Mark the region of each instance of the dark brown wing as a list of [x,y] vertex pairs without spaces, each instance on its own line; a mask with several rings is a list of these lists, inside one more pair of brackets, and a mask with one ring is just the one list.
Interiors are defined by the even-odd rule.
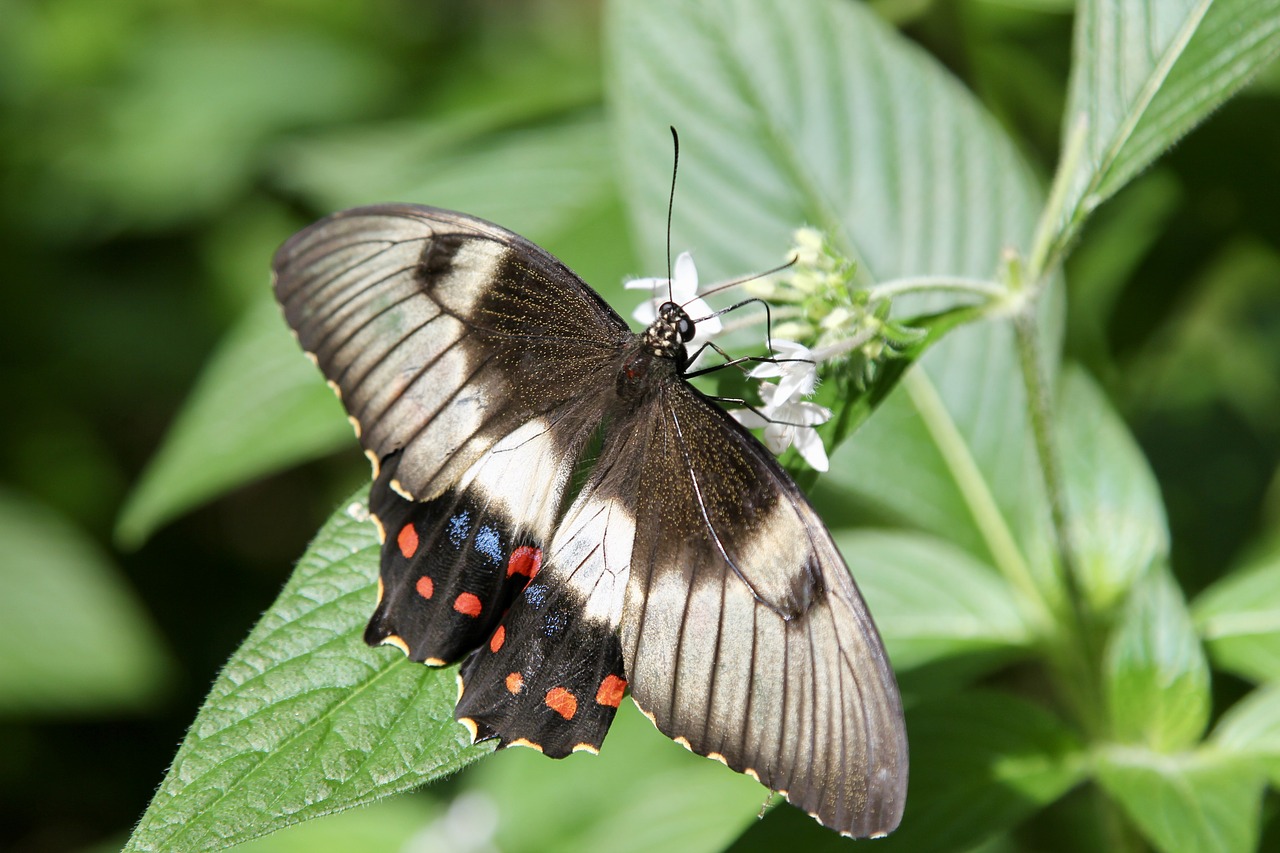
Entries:
[[907,745],[898,690],[877,631],[844,562],[811,506],[766,450],[732,418],[682,380],[674,380],[630,423],[616,428],[646,433],[641,461],[601,485],[601,491],[634,508],[635,536],[621,622],[622,649],[633,698],[663,732],[695,751],[755,777],[828,826],[854,836],[877,836],[895,829],[901,817],[907,781]]
[[274,258],[275,293],[304,350],[312,356],[344,402],[365,449],[376,463],[400,450],[395,487],[420,501],[435,498],[454,485],[489,449],[532,419],[543,417],[558,424],[552,434],[572,457],[582,431],[595,426],[602,414],[600,371],[630,334],[625,323],[592,290],[554,257],[521,237],[488,222],[451,211],[412,205],[389,205],[348,210],[323,219],[292,237]]

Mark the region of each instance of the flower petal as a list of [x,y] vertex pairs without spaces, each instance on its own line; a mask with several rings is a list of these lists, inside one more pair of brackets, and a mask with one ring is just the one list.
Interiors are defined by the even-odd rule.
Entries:
[[798,428],[796,433],[794,442],[797,450],[803,459],[814,469],[821,472],[829,471],[829,461],[820,435],[812,428]]
[[682,252],[676,259],[674,270],[673,301],[683,303],[697,295],[698,283],[698,275],[695,263],[689,252]]
[[728,411],[728,414],[737,420],[740,424],[749,429],[755,429],[767,426],[770,422],[757,412],[749,409],[733,409]]

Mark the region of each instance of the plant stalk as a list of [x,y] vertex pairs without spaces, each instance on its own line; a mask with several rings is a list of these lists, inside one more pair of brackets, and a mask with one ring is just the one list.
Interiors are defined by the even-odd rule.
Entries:
[[1028,300],[1013,317],[1013,322],[1021,372],[1027,397],[1027,409],[1043,480],[1048,498],[1052,525],[1061,566],[1061,582],[1074,638],[1074,646],[1080,660],[1068,664],[1073,671],[1068,678],[1086,692],[1074,691],[1082,724],[1094,731],[1100,722],[1099,696],[1095,694],[1101,684],[1099,651],[1096,647],[1093,621],[1082,585],[1065,485],[1054,427],[1052,393],[1041,351],[1034,301]]

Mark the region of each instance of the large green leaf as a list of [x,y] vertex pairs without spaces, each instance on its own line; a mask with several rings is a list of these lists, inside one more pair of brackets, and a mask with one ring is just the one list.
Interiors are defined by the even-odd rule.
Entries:
[[[901,674],[947,660],[946,666],[934,666],[920,687],[938,689],[939,683],[953,685],[962,672],[970,674],[988,661],[1006,659],[1030,645],[1034,638],[1015,597],[993,568],[977,562],[971,555],[941,540],[918,533],[863,530],[835,530],[835,538],[854,575],[886,643],[895,670]],[[954,660],[962,657],[976,658],[974,665]]]
[[1173,752],[1197,742],[1208,720],[1210,703],[1208,662],[1178,585],[1164,564],[1153,568],[1134,586],[1106,652],[1104,679],[1113,737],[1123,743],[1139,743],[1158,751]]
[[1113,748],[1101,754],[1095,764],[1098,782],[1161,853],[1241,853],[1257,849],[1264,779],[1255,760],[1211,749],[1171,755],[1134,748]]
[[361,628],[374,604],[379,545],[358,496],[335,513],[310,546],[284,590],[219,676],[157,793],[130,840],[127,850],[217,850],[303,820],[352,807],[447,775],[489,751],[488,747],[470,747],[466,730],[452,720],[456,691],[455,669],[432,669],[412,662],[391,648],[370,649],[361,640]]
[[0,564],[0,709],[5,713],[94,713],[141,708],[160,694],[169,661],[157,631],[116,568],[86,534],[48,508],[6,490],[0,490],[0,538],[5,554]]
[[1280,53],[1280,2],[1276,0],[1086,0],[1078,5],[1072,76],[1063,132],[1066,147],[1081,117],[1085,121],[1083,151],[1068,180],[1059,231],[1070,236],[1091,212],[1206,116]]
[[1255,681],[1280,681],[1280,537],[1241,566],[1208,588],[1195,601],[1193,610],[1196,622],[1217,665]]
[[1071,540],[1082,587],[1096,609],[1110,608],[1148,567],[1168,556],[1169,534],[1158,484],[1135,440],[1101,391],[1082,370],[1070,370],[1064,374],[1058,402],[1060,448],[1066,495],[1071,511]]
[[122,510],[116,535],[124,545],[137,545],[160,525],[197,505],[261,475],[340,447],[353,440],[340,404],[320,380],[314,367],[303,359],[276,306],[266,298],[264,266],[264,295],[222,342]]
[[[680,129],[682,159],[672,232],[675,249],[690,248],[711,278],[768,268],[785,258],[793,228],[807,223],[823,228],[842,249],[858,259],[864,281],[931,274],[993,277],[1005,247],[1025,247],[1040,202],[1035,183],[1015,147],[948,72],[859,4],[822,0],[801,4],[772,0],[616,0],[609,6],[610,94],[616,117],[625,187],[643,254],[659,264],[665,242],[665,197],[670,169],[668,124]],[[1030,570],[1017,538],[1038,542],[1045,511],[1033,477],[1025,430],[1024,395],[1007,326],[991,323],[960,329],[938,344],[856,436],[835,452],[825,484],[840,487],[883,512],[962,545],[1010,573],[1026,577]]]

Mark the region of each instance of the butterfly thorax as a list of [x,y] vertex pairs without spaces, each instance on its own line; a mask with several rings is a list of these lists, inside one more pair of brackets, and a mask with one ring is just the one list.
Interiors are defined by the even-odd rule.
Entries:
[[662,382],[682,374],[689,361],[685,343],[693,337],[695,329],[694,323],[683,309],[674,303],[668,302],[659,307],[658,316],[641,335],[634,339],[635,343],[627,348],[619,367],[617,389],[619,396],[631,400],[638,399]]

